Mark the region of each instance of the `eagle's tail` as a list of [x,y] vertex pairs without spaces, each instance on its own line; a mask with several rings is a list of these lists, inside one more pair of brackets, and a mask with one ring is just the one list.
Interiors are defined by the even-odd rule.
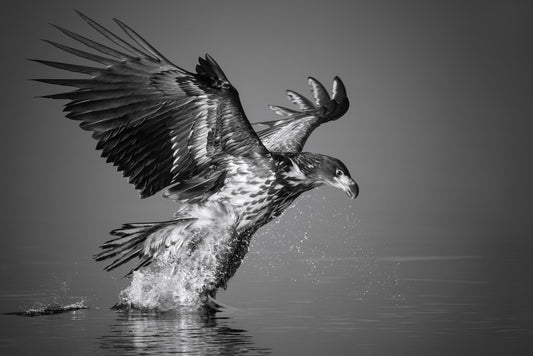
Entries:
[[152,260],[153,254],[146,252],[147,241],[149,242],[157,238],[161,241],[165,241],[168,234],[171,234],[176,226],[190,223],[191,219],[183,219],[179,220],[175,220],[159,222],[139,223],[132,223],[124,224],[121,228],[111,231],[110,234],[116,237],[106,242],[99,247],[104,250],[94,256],[94,260],[99,261],[115,258],[112,262],[104,268],[107,272],[126,263],[133,259],[138,257],[140,261],[138,265],[130,271],[127,275],[131,275],[136,270],[149,264]]
[[[226,203],[211,203],[188,205],[176,213],[176,218],[170,221],[124,224],[121,228],[111,231],[111,235],[116,236],[99,247],[103,250],[93,257],[98,261],[112,259],[111,263],[104,268],[107,272],[130,261],[135,258],[139,258],[139,264],[128,273],[129,276],[135,271],[150,264],[154,259],[163,258],[168,255],[176,257],[194,258],[191,254],[202,240],[204,251],[215,253],[214,259],[219,258],[217,254],[211,250],[224,241],[221,236],[233,236],[234,228],[237,220],[232,208]],[[206,238],[207,234],[211,238]]]

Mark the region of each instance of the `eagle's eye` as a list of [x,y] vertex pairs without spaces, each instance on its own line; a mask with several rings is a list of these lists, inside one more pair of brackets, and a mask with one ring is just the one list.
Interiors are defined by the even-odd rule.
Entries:
[[344,174],[342,170],[338,168],[336,170],[336,176],[338,176],[338,177],[343,175]]

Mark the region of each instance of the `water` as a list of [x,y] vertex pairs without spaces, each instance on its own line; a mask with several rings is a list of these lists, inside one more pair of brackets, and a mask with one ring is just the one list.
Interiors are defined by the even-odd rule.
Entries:
[[[475,245],[470,237],[479,230],[452,225],[430,229],[409,227],[409,235],[395,226],[375,224],[368,234],[360,225],[357,211],[349,206],[326,208],[332,213],[324,218],[319,211],[301,204],[254,236],[250,251],[227,290],[218,292],[217,299],[228,306],[214,316],[184,308],[164,313],[116,310],[111,309],[131,280],[120,278],[128,269],[110,273],[102,271],[103,265],[91,261],[91,240],[80,239],[71,243],[78,248],[65,251],[50,246],[55,234],[72,239],[73,232],[61,232],[68,227],[31,225],[42,231],[48,231],[50,239],[38,239],[27,245],[22,238],[15,254],[7,255],[0,261],[0,312],[17,312],[50,305],[70,305],[81,302],[90,309],[32,317],[0,314],[0,355],[150,355],[173,354],[200,355],[452,355],[530,355],[533,351],[533,289],[528,272],[533,270],[529,249],[523,248],[516,236],[508,235],[504,245],[496,245],[488,238]],[[93,223],[84,234],[92,237],[105,228]],[[310,200],[309,206],[317,206],[320,202]]]
[[[496,260],[485,256],[451,255],[449,256],[328,257],[293,259],[271,269],[269,276],[264,274],[264,265],[245,264],[228,291],[220,295],[221,300],[232,306],[215,315],[207,315],[197,312],[178,311],[165,313],[111,310],[93,293],[86,298],[90,309],[30,318],[12,315],[0,315],[0,354],[79,355],[115,354],[128,355],[146,354],[229,355],[299,354],[316,355],[328,354],[343,355],[405,354],[458,355],[481,354],[528,354],[533,348],[533,303],[511,293],[517,280],[479,279],[480,272],[498,266],[509,270],[521,268],[519,260],[508,259]],[[65,304],[81,298],[64,285],[57,290],[2,290],[0,297],[2,311],[13,311],[50,298]],[[44,268],[48,272],[77,269],[73,266],[55,264]],[[290,274],[278,272],[286,269],[292,270]]]

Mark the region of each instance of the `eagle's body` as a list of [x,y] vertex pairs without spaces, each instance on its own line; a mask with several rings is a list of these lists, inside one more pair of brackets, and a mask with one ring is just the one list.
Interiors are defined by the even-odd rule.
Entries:
[[209,201],[222,201],[228,203],[239,217],[239,222],[237,226],[237,231],[244,231],[254,227],[260,227],[283,212],[301,193],[312,188],[312,186],[301,181],[293,160],[282,155],[275,155],[267,158],[251,159],[237,159],[230,162],[227,168],[227,173],[229,177],[222,188],[207,199]]
[[322,123],[340,118],[349,107],[343,83],[335,77],[332,98],[318,81],[309,77],[314,103],[294,92],[288,91],[289,98],[300,110],[271,106],[274,111],[283,117],[279,120],[262,122],[268,128],[255,132],[242,109],[238,94],[218,65],[209,55],[199,59],[195,74],[176,66],[121,21],[115,20],[133,42],[127,42],[84,15],[79,14],[97,31],[113,43],[114,47],[107,46],[58,27],[66,35],[90,48],[89,52],[49,41],[54,47],[104,66],[94,67],[38,60],[52,67],[90,75],[90,79],[40,79],[46,83],[76,87],[74,91],[46,96],[52,98],[69,100],[65,107],[68,118],[79,121],[82,128],[91,132],[103,157],[116,166],[145,197],[164,191],[163,196],[179,203],[174,219],[162,222],[126,224],[111,233],[117,237],[105,243],[96,260],[115,259],[106,269],[110,270],[135,258],[141,261],[132,271],[146,269],[150,265],[171,261],[187,272],[187,286],[196,273],[200,283],[197,291],[202,300],[213,297],[219,287],[225,287],[246,254],[251,236],[262,226],[281,214],[300,194],[315,187],[326,184],[342,189],[353,199],[359,192],[347,169],[338,159],[301,151],[310,133]]

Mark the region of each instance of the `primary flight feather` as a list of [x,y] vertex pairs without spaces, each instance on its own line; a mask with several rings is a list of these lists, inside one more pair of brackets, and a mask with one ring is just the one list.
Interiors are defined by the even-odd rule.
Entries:
[[212,301],[218,288],[225,287],[246,254],[251,236],[262,226],[281,214],[301,193],[324,184],[340,188],[354,199],[358,193],[358,187],[341,161],[324,155],[302,152],[305,142],[314,129],[325,122],[337,119],[346,113],[349,105],[343,81],[335,77],[331,96],[315,78],[308,78],[314,102],[293,91],[287,91],[289,99],[297,109],[270,106],[282,119],[257,123],[267,127],[256,133],[243,111],[238,93],[214,59],[208,55],[200,59],[194,73],[172,63],[133,30],[119,20],[115,21],[128,38],[121,38],[86,16],[78,13],[85,21],[111,43],[105,45],[57,26],[61,32],[84,46],[82,50],[51,41],[46,41],[61,50],[96,63],[96,67],[41,60],[36,61],[59,69],[89,75],[82,79],[37,79],[42,82],[75,88],[75,90],[44,96],[48,98],[68,100],[64,109],[68,118],[80,122],[80,128],[91,132],[103,157],[126,176],[144,198],[162,191],[164,196],[178,202],[178,211],[173,220],[151,223],[126,224],[110,233],[116,237],[102,245],[103,251],[94,257],[98,260],[113,259],[106,269],[111,270],[133,259],[140,260],[131,272],[144,268],[157,261],[170,258],[181,268],[190,268],[191,275],[202,269],[202,282],[197,294],[202,302]]

